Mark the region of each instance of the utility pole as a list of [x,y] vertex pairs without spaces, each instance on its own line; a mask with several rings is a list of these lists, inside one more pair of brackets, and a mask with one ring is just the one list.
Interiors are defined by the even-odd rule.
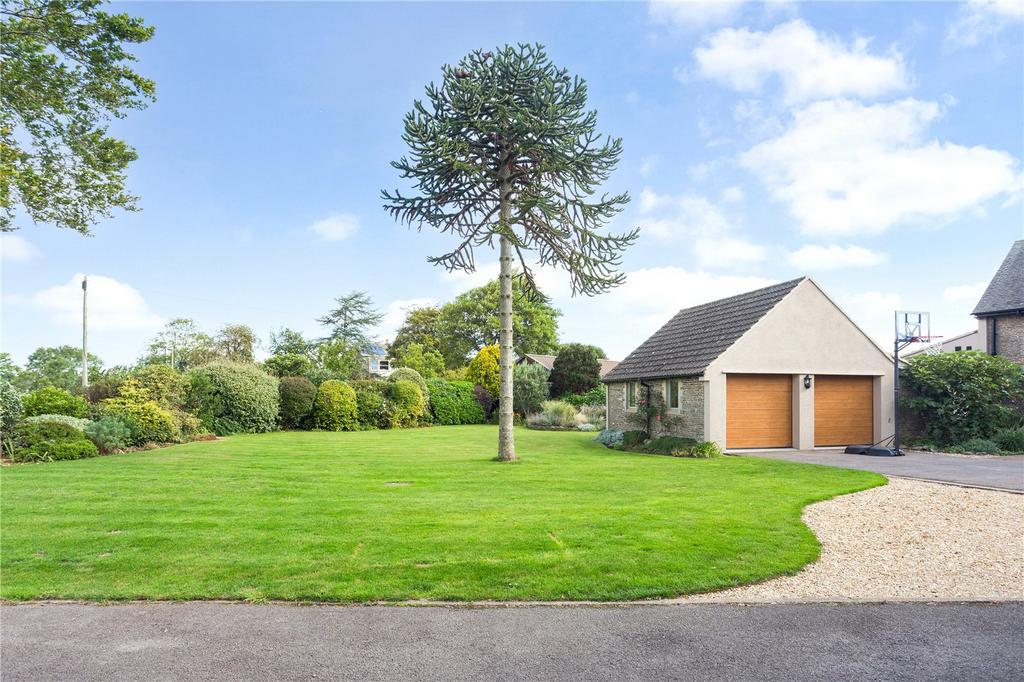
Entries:
[[87,321],[87,276],[83,276],[82,285],[83,296],[82,301],[82,363],[82,385],[83,391],[88,388],[89,383],[88,372],[88,353],[87,344],[88,340]]

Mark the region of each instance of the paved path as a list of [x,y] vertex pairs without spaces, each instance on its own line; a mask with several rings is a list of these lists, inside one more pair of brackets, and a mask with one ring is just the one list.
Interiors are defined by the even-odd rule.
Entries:
[[668,606],[461,608],[425,607],[345,607],[206,603],[135,604],[107,606],[72,604],[7,605],[0,608],[0,674],[3,680],[122,680],[176,679],[261,680],[328,679],[560,680],[773,679],[800,680],[877,679],[1021,680],[1024,676],[1024,603],[985,604],[705,605]]
[[840,450],[816,450],[802,451],[782,450],[770,451],[742,452],[743,456],[752,456],[872,471],[888,475],[908,477],[934,481],[1024,491],[1024,456],[986,457],[964,457],[930,453],[910,452],[901,457],[880,457],[846,454]]

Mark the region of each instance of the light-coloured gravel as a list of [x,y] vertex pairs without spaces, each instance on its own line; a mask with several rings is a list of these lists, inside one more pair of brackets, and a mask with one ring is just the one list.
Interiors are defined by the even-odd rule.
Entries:
[[721,602],[944,600],[1024,600],[1024,495],[891,478],[889,485],[808,506],[802,518],[823,544],[820,559],[796,575],[714,593],[684,598],[685,602]]

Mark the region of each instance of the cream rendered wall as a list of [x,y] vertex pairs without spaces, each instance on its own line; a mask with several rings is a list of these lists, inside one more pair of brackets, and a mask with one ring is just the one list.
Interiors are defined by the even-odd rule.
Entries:
[[874,376],[874,441],[893,435],[893,383],[891,359],[845,315],[811,279],[805,279],[705,370],[705,436],[725,447],[726,437],[726,375],[730,373],[791,374],[794,382],[794,446],[803,449],[813,447],[813,380],[811,389],[803,388],[803,376],[811,374],[862,375]]

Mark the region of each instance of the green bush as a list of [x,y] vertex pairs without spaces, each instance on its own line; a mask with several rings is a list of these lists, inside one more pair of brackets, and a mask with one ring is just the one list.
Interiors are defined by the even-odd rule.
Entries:
[[301,428],[306,422],[311,412],[317,392],[316,386],[308,379],[302,376],[288,376],[280,379],[279,388],[279,417],[281,425],[287,428]]
[[401,380],[410,381],[417,385],[425,399],[429,397],[429,389],[423,376],[417,370],[407,367],[401,367],[396,369],[388,376],[388,380],[392,382],[396,382]]
[[390,397],[391,384],[387,381],[378,379],[368,379],[349,382],[356,392],[357,414],[357,420],[362,430],[397,428],[399,419],[396,406]]
[[87,410],[87,404],[84,398],[74,395],[63,389],[52,386],[48,386],[31,392],[22,398],[23,411],[26,416],[33,416],[47,414],[57,414],[75,417],[85,417]]
[[956,451],[967,453],[973,453],[996,454],[1000,453],[1000,448],[998,444],[992,440],[981,438],[973,438],[967,440],[955,447]]
[[8,445],[13,437],[16,426],[23,414],[23,409],[20,394],[10,382],[0,379],[0,446],[5,452],[9,452]]
[[329,380],[320,385],[312,410],[314,426],[319,429],[333,431],[350,431],[358,429],[357,408],[356,394],[354,389],[346,383],[336,380]]
[[594,440],[609,448],[618,449],[622,447],[624,435],[624,431],[613,429],[604,429],[597,434]]
[[486,422],[486,416],[483,409],[474,396],[474,384],[467,381],[449,381],[441,379],[431,379],[427,381],[429,389],[429,407],[435,424],[444,425],[479,424]]
[[647,440],[647,436],[646,432],[637,430],[628,430],[623,433],[622,444],[623,449],[631,450],[636,449],[642,445]]
[[314,368],[312,361],[305,354],[295,353],[284,353],[286,354],[274,355],[267,359],[263,364],[264,370],[275,376],[281,377],[292,376],[303,376],[308,377]]
[[992,440],[996,442],[1001,450],[1008,453],[1024,453],[1024,426],[1019,426],[1000,430],[994,435]]
[[124,449],[131,442],[131,430],[119,417],[109,415],[88,423],[84,429],[84,435],[104,454]]
[[195,414],[206,428],[218,435],[267,432],[276,429],[280,403],[278,380],[254,365],[248,365],[218,362],[199,367],[189,372],[185,400],[186,408]]
[[668,435],[664,435],[648,441],[641,446],[640,450],[647,453],[679,456],[681,455],[688,454],[697,443],[696,439]]
[[980,351],[932,354],[922,354],[912,357],[901,374],[904,385],[904,405],[919,418],[929,438],[943,445],[962,443],[974,438],[983,438],[1012,423],[1020,414],[1013,404],[1024,398],[1024,373],[1020,365],[1000,356],[992,356]]
[[551,396],[559,398],[569,394],[586,394],[600,385],[600,359],[597,349],[593,346],[576,343],[568,343],[561,347],[553,364],[550,377],[551,387]]
[[548,379],[548,371],[540,364],[518,364],[514,369],[513,390],[513,402],[515,411],[524,415],[535,413],[540,411],[542,403],[549,398]]
[[14,433],[12,459],[17,462],[39,462],[76,459],[98,455],[97,447],[79,431],[72,426],[64,423],[49,421],[39,421],[37,422],[22,422]]
[[102,401],[107,414],[117,418],[127,426],[130,433],[129,444],[138,446],[147,443],[167,443],[179,441],[181,434],[173,413],[163,408],[155,401],[145,398],[144,394],[132,394]]
[[160,364],[155,364],[143,367],[133,372],[128,380],[136,382],[137,386],[146,391],[150,399],[154,400],[162,407],[170,409],[176,409],[182,406],[188,381],[186,376],[176,371],[168,365]]
[[696,444],[691,450],[688,456],[696,458],[712,458],[724,455],[721,449],[716,443],[709,441],[703,441]]
[[74,428],[79,432],[84,432],[85,427],[90,423],[90,419],[71,417],[66,415],[52,414],[45,414],[26,417],[23,421],[28,423],[49,422],[53,422],[65,424]]
[[427,402],[418,385],[412,381],[400,380],[390,382],[390,397],[395,405],[399,426],[406,427],[418,425],[427,407]]
[[599,385],[584,393],[574,394],[565,394],[560,399],[577,407],[590,406],[604,406],[606,403],[606,388],[604,384],[597,384]]

